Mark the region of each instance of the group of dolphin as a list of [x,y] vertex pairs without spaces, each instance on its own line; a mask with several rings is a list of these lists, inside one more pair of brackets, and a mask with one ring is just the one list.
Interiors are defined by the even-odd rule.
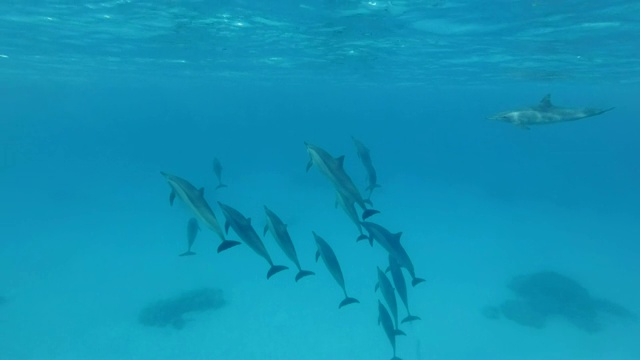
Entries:
[[[357,153],[363,164],[368,176],[368,197],[364,197],[344,168],[344,156],[334,157],[321,147],[305,143],[310,160],[307,166],[307,171],[314,166],[329,179],[334,186],[337,195],[336,206],[340,205],[359,231],[358,241],[367,239],[372,247],[375,241],[388,253],[388,263],[386,272],[378,266],[376,292],[378,288],[387,306],[378,300],[378,320],[392,345],[395,359],[395,336],[404,334],[399,327],[396,291],[405,307],[407,315],[400,323],[421,319],[409,312],[407,289],[402,269],[406,269],[410,275],[413,287],[425,280],[416,276],[412,261],[400,241],[401,233],[393,233],[377,223],[365,220],[380,212],[372,208],[370,197],[374,189],[379,187],[376,171],[372,163],[368,148],[354,137]],[[199,222],[217,234],[220,240],[217,250],[218,254],[242,243],[226,236],[231,228],[242,242],[267,261],[270,267],[267,273],[267,279],[288,267],[274,263],[261,238],[254,229],[250,219],[234,208],[221,202],[217,202],[225,218],[223,227],[205,198],[203,188],[197,188],[190,182],[180,177],[165,172],[161,172],[171,188],[170,205],[174,203],[176,196],[184,203],[194,216],[188,221],[187,228],[188,249],[180,256],[195,255],[191,248],[200,229]],[[263,235],[270,233],[284,253],[295,265],[298,270],[295,281],[315,273],[302,269],[292,240],[288,232],[286,224],[268,207],[264,206],[267,221],[265,226]],[[331,275],[341,288],[345,298],[338,304],[340,308],[360,301],[348,295],[342,270],[338,258],[329,243],[314,231],[311,231],[317,247],[315,258],[316,262],[321,258]],[[221,180],[222,168],[217,158],[213,167],[219,183],[217,188],[226,187]],[[362,215],[358,215],[357,206],[361,209]],[[387,277],[387,273],[391,274],[391,280]]]
[[[368,183],[369,198],[364,199],[344,168],[344,156],[334,157],[325,150],[316,145],[305,143],[310,160],[307,166],[307,170],[314,166],[333,184],[337,195],[336,204],[341,206],[348,216],[356,225],[360,233],[356,241],[367,239],[372,246],[375,240],[388,254],[388,270],[391,274],[393,284],[381,267],[377,268],[377,280],[376,290],[379,289],[387,307],[378,299],[378,321],[382,326],[393,348],[393,359],[397,359],[396,355],[396,336],[405,334],[399,327],[396,296],[397,292],[406,308],[407,314],[402,323],[408,322],[420,319],[409,312],[407,290],[402,268],[406,269],[411,277],[413,287],[425,280],[416,276],[412,261],[400,241],[402,233],[393,233],[384,227],[366,219],[380,212],[369,207],[373,204],[370,200],[371,192],[378,187],[377,176],[370,157],[369,150],[359,141],[353,138],[358,155],[364,166],[368,176]],[[344,279],[338,262],[334,253],[326,242],[314,233],[318,247],[318,253],[315,257],[321,256],[332,274],[344,291],[345,299],[340,303],[339,307],[359,301],[348,296],[344,284]],[[358,215],[356,209],[356,203],[362,210],[361,221]],[[366,236],[362,229],[366,231]]]

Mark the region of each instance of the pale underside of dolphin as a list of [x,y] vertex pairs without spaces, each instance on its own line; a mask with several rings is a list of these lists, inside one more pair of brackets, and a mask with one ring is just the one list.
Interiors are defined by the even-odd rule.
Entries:
[[553,105],[548,94],[535,106],[502,112],[488,118],[491,120],[496,120],[510,123],[525,129],[535,125],[553,124],[562,122],[573,121],[600,115],[614,109],[613,107],[609,108],[566,108]]

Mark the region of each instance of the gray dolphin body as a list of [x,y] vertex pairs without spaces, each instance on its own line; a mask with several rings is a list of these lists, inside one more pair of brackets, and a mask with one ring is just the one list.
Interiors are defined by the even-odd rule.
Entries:
[[381,186],[377,182],[377,173],[373,165],[370,154],[370,150],[361,142],[352,136],[352,139],[354,142],[358,156],[363,164],[368,176],[368,185],[366,189],[369,193],[369,198],[374,189]]
[[367,238],[367,236],[363,234],[362,228],[358,214],[355,208],[355,204],[351,198],[346,197],[340,192],[336,190],[336,206],[340,206],[347,215],[351,221],[355,224],[360,234],[357,239],[357,241],[363,240]]
[[317,262],[320,256],[333,277],[343,290],[345,297],[339,304],[339,308],[354,303],[360,303],[357,299],[349,297],[346,290],[345,283],[342,271],[336,256],[334,252],[328,243],[314,232],[312,232],[317,245],[317,249],[315,257]]
[[408,301],[408,297],[406,285],[404,277],[400,266],[396,259],[391,255],[389,255],[389,270],[391,274],[395,288],[400,298],[404,305],[407,312],[407,316],[402,321],[402,323],[420,320],[420,317],[411,315],[409,308]]
[[306,148],[311,160],[307,164],[307,171],[314,165],[333,183],[336,189],[340,193],[351,202],[356,203],[363,209],[362,220],[380,212],[376,210],[367,208],[367,203],[371,204],[369,200],[365,200],[351,178],[346,172],[344,168],[344,155],[337,158],[332,156],[325,150],[317,146],[305,142]]
[[395,294],[395,290],[392,285],[390,281],[382,270],[377,266],[377,271],[378,281],[376,285],[376,290],[379,288],[388,306],[394,321],[394,328],[397,334],[401,334],[406,335],[402,331],[398,329],[398,314],[397,303]]
[[239,241],[227,240],[212,209],[204,198],[204,188],[197,189],[188,181],[180,177],[163,172],[161,172],[173,190],[170,195],[170,204],[172,205],[176,196],[180,198],[194,214],[197,219],[204,224],[218,235],[222,241],[217,250],[218,253],[240,244]]
[[226,232],[231,227],[240,238],[246,244],[255,252],[266,260],[270,266],[267,275],[267,279],[279,272],[288,269],[288,267],[274,264],[267,250],[259,236],[251,224],[251,219],[247,218],[235,209],[220,202],[218,202],[226,219],[225,226]]
[[187,227],[187,233],[188,247],[187,251],[179,255],[180,256],[186,256],[195,255],[196,253],[191,250],[192,247],[196,237],[200,228],[196,219],[195,218],[191,218],[188,222]]
[[416,277],[414,267],[411,260],[406,251],[400,243],[400,238],[403,232],[393,233],[380,225],[370,222],[363,221],[361,224],[369,234],[369,242],[377,241],[390,255],[394,257],[400,266],[407,269],[412,278],[412,286],[415,286],[420,283],[425,281],[424,279]]
[[599,115],[614,109],[613,107],[604,109],[594,108],[564,108],[553,105],[548,94],[542,99],[538,105],[531,107],[502,112],[492,116],[488,119],[502,121],[510,123],[526,129],[533,125],[552,124],[562,122],[573,121]]
[[227,187],[227,185],[223,184],[221,176],[222,176],[222,167],[220,162],[218,158],[214,158],[213,165],[213,169],[219,183],[216,188],[216,190],[220,188]]
[[287,226],[275,213],[265,206],[264,207],[267,217],[267,223],[264,229],[264,236],[268,232],[270,232],[287,257],[294,263],[299,271],[295,278],[296,282],[305,276],[314,275],[315,273],[311,271],[302,270],[293,242],[287,230]]
[[397,329],[394,328],[392,319],[390,315],[387,310],[382,303],[378,299],[378,308],[379,312],[378,317],[378,323],[381,324],[392,346],[393,350],[393,358],[390,360],[402,360],[396,356],[396,341],[395,337],[398,335],[404,335],[403,333],[399,333]]

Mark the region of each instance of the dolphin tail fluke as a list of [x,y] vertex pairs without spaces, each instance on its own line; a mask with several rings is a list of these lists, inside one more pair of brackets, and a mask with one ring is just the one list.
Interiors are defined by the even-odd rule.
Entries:
[[418,320],[421,320],[421,318],[417,316],[412,315],[408,315],[408,316],[404,318],[401,322],[402,323],[410,322]]
[[413,278],[412,281],[412,286],[414,287],[419,284],[426,281],[425,279],[419,278]]
[[390,360],[402,360],[402,359],[396,356],[395,356]]
[[371,216],[372,216],[376,214],[380,213],[380,211],[373,209],[367,209],[365,210],[364,210],[362,215],[362,219],[365,220]]
[[189,256],[196,255],[196,253],[192,251],[187,251],[183,253],[178,256]]
[[217,186],[216,186],[215,190],[219,190],[218,189],[229,187],[225,184],[221,183]]
[[267,274],[267,279],[268,279],[275,274],[284,270],[288,269],[288,267],[287,266],[277,265],[272,265]]
[[241,244],[240,242],[232,240],[223,240],[221,244],[218,246],[217,251],[219,253],[220,253],[226,250]]
[[297,282],[304,277],[312,275],[315,275],[315,273],[311,271],[301,270],[300,270],[296,276],[295,279],[296,283]]
[[359,300],[355,299],[356,298],[345,297],[345,299],[339,303],[339,308],[341,308],[347,305],[356,303],[360,303]]

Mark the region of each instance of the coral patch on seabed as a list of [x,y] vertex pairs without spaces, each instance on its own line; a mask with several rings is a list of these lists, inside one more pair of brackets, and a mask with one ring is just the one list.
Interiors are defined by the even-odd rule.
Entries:
[[193,318],[185,318],[185,315],[194,315],[202,312],[219,309],[226,304],[224,299],[222,290],[214,288],[203,288],[182,293],[177,297],[162,300],[152,303],[142,309],[139,314],[138,320],[142,325],[156,327],[163,327],[170,326],[178,330],[183,328],[188,320],[192,322]]
[[637,315],[624,307],[609,300],[593,297],[588,290],[574,280],[553,271],[544,271],[515,277],[508,283],[508,287],[518,298],[504,301],[500,306],[488,306],[483,309],[484,316],[490,319],[498,319],[501,315],[517,324],[538,329],[544,328],[549,318],[562,318],[576,327],[589,333],[597,333],[603,329],[602,318],[605,313],[624,320],[637,321]]

